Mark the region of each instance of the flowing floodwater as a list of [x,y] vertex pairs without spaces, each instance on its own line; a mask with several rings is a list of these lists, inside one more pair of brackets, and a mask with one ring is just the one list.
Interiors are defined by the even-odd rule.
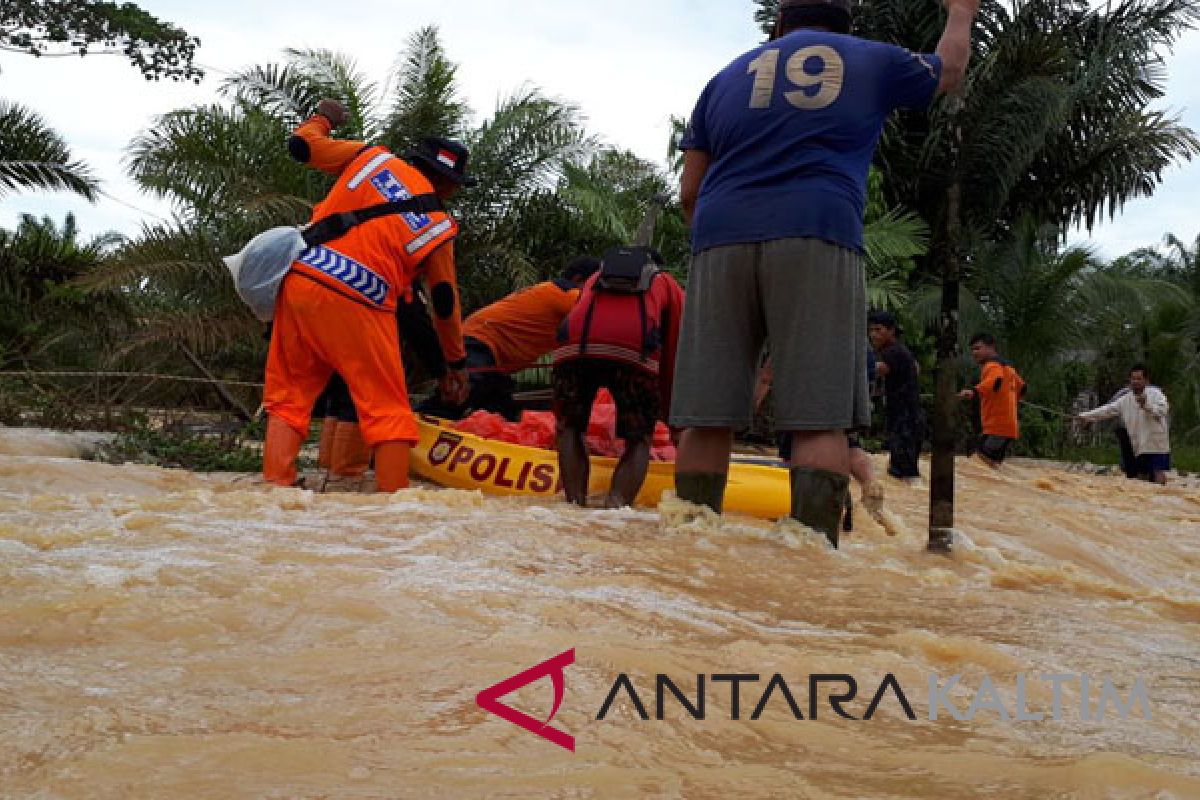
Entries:
[[[425,488],[383,497],[268,490],[245,479],[80,462],[73,437],[0,430],[0,796],[55,798],[675,798],[1200,798],[1200,493],[1018,464],[996,473],[969,462],[959,466],[959,548],[952,558],[927,555],[922,548],[927,491],[891,482],[888,503],[904,529],[892,539],[867,518],[838,553],[796,528],[740,520],[690,520],[682,512],[595,512]],[[928,675],[965,676],[951,696],[964,711],[987,675],[1010,710],[1018,676],[1045,673],[1106,675],[1126,693],[1139,677],[1149,689],[1153,718],[1083,720],[1078,685],[1066,685],[1063,721],[1006,722],[995,709],[969,720],[929,719]],[[566,698],[553,724],[576,738],[574,755],[478,708],[476,692],[572,647],[578,659],[566,672]],[[825,703],[816,721],[808,718],[808,676],[814,672],[856,675],[865,695],[846,707],[859,718],[884,675],[895,674],[920,719],[913,722],[889,694],[871,721],[840,720]],[[721,673],[783,674],[806,720],[798,722],[778,695],[757,721],[749,717],[763,689],[744,689],[740,719],[732,719],[730,687],[710,680]],[[705,721],[696,721],[668,693],[663,722],[654,719],[655,674],[667,674],[693,701],[699,673],[710,677]],[[595,719],[618,674],[628,674],[652,718],[644,722],[623,693],[602,721]],[[505,699],[543,720],[555,693],[546,679]],[[1049,709],[1051,689],[1030,677],[1029,709]]]

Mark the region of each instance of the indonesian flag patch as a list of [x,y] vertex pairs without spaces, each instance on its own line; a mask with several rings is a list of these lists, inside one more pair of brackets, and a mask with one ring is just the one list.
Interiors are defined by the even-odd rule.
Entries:
[[458,158],[451,152],[442,148],[437,155],[437,160],[452,169],[456,168]]

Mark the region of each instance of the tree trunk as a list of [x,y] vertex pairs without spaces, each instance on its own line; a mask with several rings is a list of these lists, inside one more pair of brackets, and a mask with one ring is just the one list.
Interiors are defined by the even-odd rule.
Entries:
[[656,196],[651,199],[645,215],[636,233],[633,244],[639,246],[652,246],[654,236],[657,226],[665,205],[670,199],[665,196]]
[[955,515],[955,478],[956,422],[959,406],[956,363],[958,354],[959,306],[961,275],[961,187],[958,177],[958,158],[961,131],[954,122],[951,151],[953,177],[946,194],[946,209],[940,256],[942,260],[942,306],[938,329],[935,412],[933,421],[929,537],[928,549],[933,552],[948,553],[952,550]]

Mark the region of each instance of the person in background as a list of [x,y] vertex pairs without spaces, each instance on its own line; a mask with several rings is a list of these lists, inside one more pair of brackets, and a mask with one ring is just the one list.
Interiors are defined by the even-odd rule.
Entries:
[[559,346],[553,353],[553,396],[560,475],[569,502],[586,507],[591,466],[584,438],[599,388],[607,388],[614,398],[617,414],[617,434],[626,443],[605,501],[605,507],[615,508],[633,505],[647,475],[655,426],[669,406],[684,300],[682,288],[670,274],[660,268],[664,262],[658,253],[642,246],[608,250],[598,271],[584,284],[579,300],[560,326]]
[[890,458],[888,474],[900,480],[911,481],[920,478],[919,459],[926,426],[924,412],[920,404],[919,366],[908,349],[900,340],[902,333],[896,318],[891,312],[881,311],[869,315],[869,337],[878,359],[876,373],[884,378],[885,411],[887,442]]
[[868,171],[886,120],[897,108],[927,109],[938,94],[955,90],[962,83],[971,52],[971,31],[979,0],[947,0],[948,19],[936,53],[918,54],[897,46],[853,37],[851,0],[782,0],[772,40],[741,55],[709,82],[700,96],[680,146],[685,153],[680,200],[691,228],[693,253],[672,424],[685,429],[677,456],[676,493],[682,499],[721,511],[735,429],[748,427],[758,357],[766,339],[771,340],[777,390],[777,427],[793,435],[791,515],[802,524],[826,535],[835,548],[849,485],[850,454],[845,433],[870,424],[864,357],[867,350],[866,290],[862,261],[864,216]]
[[1150,377],[1146,366],[1139,364],[1130,370],[1130,392],[1104,406],[1079,415],[1078,419],[1088,424],[1118,416],[1128,432],[1136,458],[1136,471],[1139,476],[1161,485],[1166,485],[1171,466],[1169,420],[1170,407],[1166,396],[1161,390],[1150,385]]
[[[1119,465],[1122,471],[1128,479],[1133,480],[1138,478],[1137,459],[1129,433],[1122,420],[1118,417],[1117,422],[1113,429],[1114,438],[1116,439],[1119,451]],[[1115,404],[1123,397],[1132,391],[1130,387],[1126,386],[1116,392],[1113,397],[1109,400],[1109,404]]]
[[557,278],[517,291],[469,316],[463,326],[470,390],[465,406],[453,406],[443,403],[423,405],[420,410],[457,419],[470,411],[485,410],[501,414],[510,421],[519,421],[520,410],[513,396],[516,386],[511,375],[536,364],[540,358],[554,350],[559,327],[578,299],[581,287],[599,268],[600,260],[589,256],[581,256],[571,261]]
[[979,401],[982,424],[982,435],[977,451],[981,459],[990,466],[997,467],[1006,459],[1010,446],[1020,438],[1019,415],[1019,404],[1027,389],[1027,385],[1013,366],[999,357],[995,337],[985,332],[973,336],[970,345],[972,356],[981,369],[981,380],[976,386],[960,392],[960,399]]

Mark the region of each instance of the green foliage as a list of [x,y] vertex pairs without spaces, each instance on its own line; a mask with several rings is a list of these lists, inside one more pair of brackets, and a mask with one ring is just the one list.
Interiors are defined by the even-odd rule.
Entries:
[[1021,406],[1019,414],[1021,436],[1014,453],[1025,456],[1043,458],[1053,458],[1061,452],[1064,439],[1064,423],[1061,417],[1027,406]]
[[[327,95],[343,100],[351,115],[338,137],[378,141],[401,155],[422,136],[438,134],[460,137],[471,149],[470,169],[480,186],[462,191],[450,204],[463,229],[455,246],[464,306],[472,310],[516,289],[557,273],[569,259],[627,239],[653,197],[672,191],[660,169],[627,153],[606,149],[586,133],[577,107],[526,85],[501,100],[493,112],[476,125],[459,97],[456,66],[447,58],[434,28],[423,28],[411,36],[383,93],[343,55],[320,50],[287,50],[284,63],[255,66],[235,74],[223,84],[224,102],[165,114],[130,145],[129,172],[143,188],[173,203],[177,218],[172,223],[150,227],[85,282],[90,289],[124,290],[136,296],[141,325],[133,344],[162,350],[180,342],[222,365],[247,364],[249,378],[260,369],[253,355],[262,351],[258,325],[237,298],[219,256],[239,250],[256,232],[275,225],[304,223],[332,183],[330,177],[292,161],[283,145],[290,131]],[[671,258],[686,258],[686,233],[676,207],[670,206],[655,241]]]
[[99,185],[83,162],[73,160],[66,141],[45,123],[41,116],[25,107],[0,99],[0,197],[13,191],[34,189],[71,191],[95,201]]
[[755,0],[756,10],[754,16],[755,21],[765,35],[769,36],[773,33],[779,13],[779,0]]
[[869,306],[874,309],[900,310],[909,302],[909,282],[917,267],[917,259],[928,251],[929,229],[925,221],[915,214],[898,207],[889,207],[885,194],[882,173],[873,168],[870,173],[863,235],[868,278],[867,287]]
[[460,97],[457,82],[457,66],[449,60],[441,44],[436,27],[425,27],[411,35],[405,51],[395,65],[390,103],[383,124],[381,139],[393,152],[402,153],[415,144],[422,133],[440,132],[451,137],[460,136],[466,130],[471,111]]
[[154,428],[143,419],[129,429],[118,434],[112,442],[101,446],[95,456],[95,460],[113,464],[136,463],[201,472],[257,473],[262,470],[261,430],[250,429],[213,433],[194,430],[182,425]]
[[[1151,106],[1164,95],[1166,75],[1160,55],[1200,18],[1198,0],[1128,0],[1094,7],[1083,0],[1034,0],[1010,3],[985,0],[975,29],[974,56],[962,102],[939,102],[929,114],[906,114],[893,118],[877,160],[887,166],[888,194],[938,227],[945,218],[948,186],[960,183],[964,223],[985,237],[1003,239],[1024,215],[1063,230],[1076,223],[1092,227],[1102,215],[1114,213],[1132,198],[1151,195],[1169,166],[1200,153],[1200,138],[1167,113]],[[898,43],[917,51],[933,52],[942,31],[943,13],[938,5],[924,0],[884,0],[858,7],[857,30],[866,38]]]
[[128,321],[125,299],[109,292],[87,296],[72,282],[92,269],[119,245],[120,237],[111,234],[80,243],[74,217],[68,213],[61,228],[49,218],[37,219],[30,215],[23,215],[16,231],[0,230],[0,369],[85,365],[99,360]]
[[95,0],[6,0],[0,7],[0,50],[28,53],[37,57],[59,55],[115,54],[124,56],[149,79],[200,80],[204,73],[193,65],[194,53],[200,42],[182,30],[153,16],[132,3],[99,2]]
[[53,385],[21,376],[16,377],[0,376],[0,425],[11,427],[33,427],[55,430],[120,431],[138,423],[141,418],[139,414],[124,409],[77,402],[71,394],[60,390]]

